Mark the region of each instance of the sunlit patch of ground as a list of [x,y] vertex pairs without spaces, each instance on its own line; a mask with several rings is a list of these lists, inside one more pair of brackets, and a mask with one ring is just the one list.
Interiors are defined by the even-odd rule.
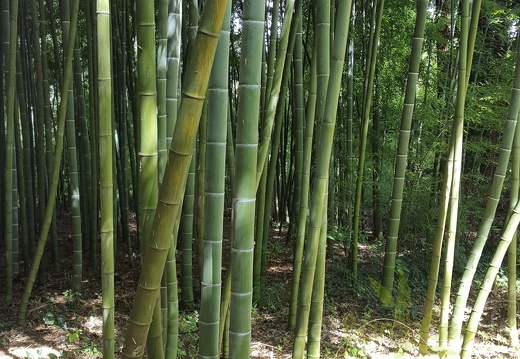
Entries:
[[284,354],[280,348],[276,347],[260,342],[251,342],[251,358],[267,358],[271,359],[286,358],[292,357],[288,354]]
[[[353,321],[351,316],[347,315],[348,319],[342,322],[336,318],[326,318],[331,328],[325,334],[324,343],[329,343],[330,347],[323,357],[338,358],[415,358],[419,357],[428,358],[438,358],[438,336],[434,334],[430,337],[428,344],[429,348],[429,354],[420,357],[418,349],[420,326],[418,322],[406,324],[397,320],[381,318],[370,320]],[[514,351],[507,345],[507,341],[499,343],[493,340],[485,340],[478,338],[473,349],[473,358],[514,358]],[[447,357],[460,357],[456,354]],[[360,324],[357,322],[365,322]]]
[[90,298],[76,297],[63,300],[62,295],[58,295],[41,293],[38,302],[32,301],[29,306],[31,310],[26,320],[26,326],[16,326],[1,319],[4,327],[0,333],[0,358],[48,359],[57,358],[83,358],[88,359],[101,357],[101,342],[102,320],[100,315],[88,314],[97,312],[96,306],[97,298]]
[[11,348],[10,353],[16,358],[32,358],[36,359],[45,358],[52,358],[61,356],[60,352],[51,348],[45,347],[20,347],[16,348]]

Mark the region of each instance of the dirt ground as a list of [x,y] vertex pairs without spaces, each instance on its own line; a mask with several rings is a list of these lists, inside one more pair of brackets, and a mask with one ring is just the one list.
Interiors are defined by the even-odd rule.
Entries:
[[[0,303],[0,358],[101,358],[102,339],[101,292],[100,274],[85,265],[82,295],[71,293],[70,286],[72,281],[70,219],[65,213],[59,222],[58,241],[62,259],[60,269],[56,271],[49,267],[43,284],[36,284],[29,304],[26,326],[20,327],[15,325],[19,301],[26,279],[23,270],[16,282],[14,302],[10,304]],[[410,279],[410,304],[404,313],[379,306],[370,278],[378,278],[381,258],[380,242],[360,246],[360,276],[355,287],[344,270],[346,260],[341,247],[336,245],[332,257],[328,261],[326,292],[323,319],[321,354],[323,358],[417,358],[420,323],[425,290]],[[292,244],[286,244],[284,227],[282,231],[272,230],[271,237],[263,308],[255,307],[252,314],[252,335],[251,358],[291,358],[293,335],[287,328],[288,307],[292,265]],[[507,291],[500,287],[492,292],[477,334],[473,352],[475,358],[509,358],[520,357],[509,346],[509,334],[505,331],[507,310]],[[116,349],[121,349],[139,273],[138,257],[131,263],[122,242],[118,247],[115,278],[116,298]],[[180,314],[179,358],[197,358],[197,310],[182,310]],[[435,349],[439,309],[436,305],[429,344],[431,351],[426,357],[439,357]],[[195,288],[195,298],[200,294]],[[131,233],[135,237],[135,227]]]

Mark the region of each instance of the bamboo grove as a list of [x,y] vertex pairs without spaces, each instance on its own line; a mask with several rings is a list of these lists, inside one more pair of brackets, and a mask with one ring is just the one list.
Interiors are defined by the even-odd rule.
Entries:
[[[4,301],[17,306],[17,325],[24,325],[30,312],[32,290],[58,271],[71,271],[69,288],[81,294],[84,272],[98,273],[102,283],[103,358],[176,358],[178,353],[180,308],[198,308],[199,358],[249,358],[251,349],[253,309],[264,307],[269,279],[267,264],[274,231],[288,230],[279,245],[292,247],[292,277],[288,279],[287,327],[293,337],[292,358],[319,358],[328,267],[337,258],[344,262],[342,285],[357,288],[370,279],[379,305],[397,311],[402,284],[419,276],[422,300],[419,351],[427,355],[435,345],[441,355],[456,354],[469,359],[487,299],[498,276],[507,277],[507,322],[511,348],[518,348],[517,313],[517,228],[520,221],[520,126],[516,126],[520,107],[519,4],[510,1],[470,0],[319,0],[218,1],[144,0],[1,0],[0,96],[1,240]],[[124,252],[129,265],[141,267],[128,324],[119,349],[113,320],[118,314],[114,276],[125,269],[114,258]],[[376,242],[381,255],[366,262],[358,261],[361,246]],[[60,238],[58,226],[70,226],[71,238]],[[64,252],[62,241],[70,241],[71,252]],[[137,238],[131,236],[134,214]],[[17,283],[24,289],[20,296],[15,292]]]

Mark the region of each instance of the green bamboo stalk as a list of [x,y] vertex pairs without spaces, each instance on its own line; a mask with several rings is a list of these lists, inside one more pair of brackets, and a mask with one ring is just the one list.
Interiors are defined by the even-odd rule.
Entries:
[[167,35],[168,19],[168,0],[159,0],[158,5],[157,40],[157,70],[156,74],[157,100],[157,118],[158,140],[157,144],[158,150],[158,169],[159,185],[161,184],[167,159],[167,117],[166,99],[167,97],[167,51],[168,39]]
[[[91,214],[89,210],[91,200],[90,195],[92,192],[92,179],[90,144],[88,134],[87,116],[83,84],[84,82],[78,41],[75,44],[73,65],[74,69],[74,77],[75,93],[77,94],[78,120],[77,126],[78,130],[79,153],[80,183],[80,188],[81,208],[83,229],[82,238],[90,238],[90,218]],[[83,241],[88,243],[89,241]]]
[[[157,118],[158,140],[157,144],[158,150],[158,185],[162,183],[167,157],[167,105],[166,101],[167,95],[167,63],[168,41],[168,0],[160,0],[158,3],[157,28],[157,76],[156,80],[157,94]],[[165,345],[167,338],[167,327],[168,323],[167,316],[167,298],[166,275],[164,273],[161,283],[161,289],[159,297],[161,304],[161,322],[163,342]]]
[[[265,46],[262,53],[262,66],[261,75],[260,108],[260,126],[264,125],[263,124],[263,120],[265,119],[266,108],[267,94],[266,96],[267,77],[268,67],[266,57],[266,51]],[[266,11],[267,13],[267,9],[266,7]],[[266,5],[267,7],[267,2]]]
[[332,44],[330,42],[331,27],[330,10],[330,0],[320,1],[320,3],[316,10],[316,17],[315,21],[316,35],[315,35],[318,48],[317,53],[317,81],[316,104],[316,112],[315,117],[317,124],[317,139],[321,138],[319,133],[323,119],[326,101],[328,84],[330,73],[330,53]]
[[161,281],[161,285],[162,285],[163,278],[166,283],[167,295],[166,301],[167,309],[166,339],[165,346],[165,357],[175,359],[177,355],[179,336],[179,306],[178,287],[176,263],[177,233],[179,229],[181,212],[179,210],[175,223],[171,238],[171,244],[167,254],[164,272]]
[[373,46],[367,50],[370,57],[367,63],[367,73],[364,96],[364,100],[362,124],[360,143],[360,152],[358,165],[356,186],[353,221],[353,228],[352,249],[351,253],[352,259],[352,274],[354,281],[357,281],[358,266],[357,257],[358,249],[359,229],[362,195],[362,190],[366,153],[366,149],[370,119],[370,115],[373,92],[373,86],[375,75],[375,71],[377,60],[378,49],[384,5],[385,0],[379,0],[378,5],[374,30],[370,42]]
[[[53,131],[51,103],[48,62],[47,47],[47,32],[46,19],[44,0],[39,0],[39,6],[40,10],[39,17],[39,32],[41,48],[41,56],[43,96],[43,110],[45,126],[45,158],[47,173],[47,182],[52,176],[53,146]],[[56,215],[56,211],[54,210],[51,228],[51,239],[53,246],[53,253],[57,253],[57,236]],[[57,60],[56,58],[57,64],[56,70],[58,71],[60,80],[62,78],[61,69],[58,58]],[[55,269],[59,269],[59,265],[60,261],[55,261],[54,264]]]
[[[264,240],[262,240],[260,264],[260,305],[262,306],[264,305],[265,283],[265,274],[267,270],[267,263],[268,245],[269,225],[267,225],[267,228],[264,228],[263,237],[264,235]],[[277,190],[279,187],[279,177],[277,176],[273,182]],[[264,208],[264,215],[267,213],[266,208]],[[278,196],[279,199],[282,196]],[[268,175],[267,180],[269,180]],[[281,223],[280,218],[279,221]]]
[[[329,179],[328,200],[327,198],[328,207],[329,219],[328,217],[329,226],[333,228],[336,227],[337,229],[338,221],[338,211],[337,213],[338,205],[337,200],[338,192],[337,188],[341,180],[339,176],[340,175],[338,166],[339,156],[338,148],[339,144],[339,138],[335,141],[331,155],[331,165],[329,171]],[[327,237],[327,257],[332,259],[334,255],[334,241],[332,237]],[[374,217],[376,217],[376,212],[374,212]],[[375,189],[376,184],[372,187]],[[376,197],[374,193],[374,201]]]
[[[45,166],[47,173],[47,187],[52,175],[52,164],[53,156],[52,152],[53,142],[53,131],[55,126],[52,122],[51,106],[50,99],[50,90],[48,80],[49,75],[46,43],[48,40],[48,34],[50,33],[53,45],[55,71],[59,74],[57,77],[59,81],[54,84],[57,89],[63,81],[63,75],[62,71],[63,67],[62,60],[58,46],[57,33],[55,24],[58,23],[55,19],[54,14],[54,7],[47,1],[49,17],[49,21],[45,22],[45,2],[40,0],[39,9],[40,9],[39,32],[41,47],[41,60],[43,83],[43,109],[45,133],[44,139],[45,145]],[[59,247],[57,237],[56,212],[53,215],[50,231],[52,250],[52,264],[55,271],[59,270],[60,264]],[[44,265],[40,270],[40,281],[43,277],[44,273],[41,269],[45,269],[45,257],[44,260]],[[64,162],[67,163],[68,152],[65,152]],[[49,25],[49,30],[45,29],[47,24]],[[59,98],[59,93],[55,96]]]
[[[198,140],[194,145],[193,156],[190,165],[185,191],[180,223],[179,244],[181,252],[181,302],[185,308],[190,308],[194,302],[193,289],[192,262],[193,250],[194,230],[196,210],[196,187],[198,184],[197,174],[198,161],[197,163],[199,148],[197,145]],[[199,124],[199,138],[203,120],[205,116],[205,105],[204,103]],[[199,269],[201,266],[201,258],[199,255]],[[198,248],[198,255],[201,251],[201,248]],[[201,243],[200,241],[195,245],[199,246]]]
[[314,46],[310,72],[309,91],[305,116],[306,125],[305,128],[303,156],[302,179],[302,184],[300,205],[299,209],[300,215],[297,226],[297,232],[293,262],[292,284],[289,305],[289,313],[288,328],[293,331],[296,325],[300,279],[303,257],[308,205],[310,189],[310,170],[311,164],[312,144],[314,132],[314,121],[316,100],[317,80],[316,72],[317,70],[317,46]]
[[392,197],[389,218],[389,225],[386,238],[384,266],[379,298],[383,304],[389,304],[391,300],[394,278],[398,238],[405,179],[406,166],[408,155],[409,142],[414,110],[416,91],[424,37],[424,33],[428,3],[428,0],[419,0],[417,3],[416,19],[414,33],[412,39],[411,51],[401,123],[400,134],[397,147],[397,151],[395,163]]
[[167,66],[166,107],[167,116],[166,119],[166,138],[167,146],[170,146],[172,137],[176,123],[178,106],[178,97],[177,92],[179,80],[180,49],[181,43],[180,35],[181,35],[182,8],[180,0],[169,0],[168,17],[168,21],[171,26],[167,34],[168,38],[167,49]]
[[226,160],[230,182],[231,192],[234,193],[235,183],[234,185],[235,179],[235,167],[234,169],[235,161],[235,157],[234,140],[232,127],[231,120],[231,106],[229,106],[228,109],[227,132],[226,141]]
[[[267,59],[266,63],[267,69],[266,71],[265,96],[269,99],[272,88],[275,68],[275,63],[277,46],[278,32],[278,22],[279,16],[280,0],[275,0],[272,2],[271,17],[271,25],[269,31],[269,45],[267,53]],[[264,75],[264,72],[261,73]]]
[[[121,236],[125,242],[127,249],[127,257],[133,265],[134,255],[131,243],[129,217],[130,219],[130,187],[129,182],[131,178],[129,166],[129,158],[128,121],[129,109],[127,101],[127,77],[126,73],[127,63],[127,55],[125,51],[126,32],[125,17],[123,17],[122,24],[115,24],[114,31],[118,34],[116,42],[117,54],[115,61],[117,69],[121,72],[117,86],[119,97],[119,114],[116,119],[118,139],[117,158],[117,177],[119,192],[119,205],[121,228]],[[115,1],[112,5],[113,13],[118,13]],[[126,2],[123,2],[121,12],[125,13]]]
[[[179,70],[180,58],[181,34],[182,8],[180,0],[170,0],[168,6],[168,21],[170,25],[168,33],[167,54],[167,65],[166,104],[166,142],[168,149],[171,145],[172,137],[177,119],[178,101]],[[175,255],[176,251],[176,241],[172,235],[170,240],[171,244],[168,252],[165,271],[167,294],[167,328],[165,354],[167,358],[176,358],[177,354],[178,330],[178,289],[177,284],[176,261]]]
[[292,215],[290,221],[290,226],[287,239],[292,238],[301,214],[299,211],[301,201],[303,157],[304,137],[304,116],[305,118],[304,105],[303,76],[303,54],[302,31],[302,0],[295,3],[296,11],[294,21],[298,23],[295,41],[293,57],[294,76],[293,79],[294,101],[292,101],[293,106],[295,147],[294,151],[295,161],[295,166],[294,175],[295,179],[294,192],[292,207]]
[[[36,89],[36,133],[35,137],[36,143],[36,155],[37,193],[38,203],[37,212],[40,234],[42,230],[45,215],[46,197],[46,190],[47,190],[45,174],[45,156],[44,135],[45,131],[44,122],[44,98],[43,81],[42,58],[40,44],[40,39],[38,27],[38,14],[35,0],[31,2],[31,21],[33,32],[33,39],[32,37],[34,56],[34,62]],[[45,11],[41,7],[40,12]]]
[[[1,1],[1,16],[2,20],[1,27],[1,34],[0,39],[1,43],[0,48],[0,82],[3,89],[4,78],[6,82],[9,75],[8,71],[9,69],[8,61],[9,55],[9,29],[10,25],[9,4],[8,0]],[[0,167],[2,170],[0,173],[0,182],[5,189],[5,167],[6,131],[6,124],[4,120],[0,121],[0,146],[1,150],[0,159]],[[0,195],[0,207],[1,211],[0,220],[0,226],[2,226],[3,234],[5,234],[4,229],[6,216],[4,212],[3,212],[6,207],[5,198],[6,200],[5,194]],[[0,100],[0,115],[2,119],[6,119],[6,101],[5,96],[2,96]]]
[[[94,64],[94,55],[95,49],[93,38],[93,30],[91,8],[89,2],[85,2],[86,36],[87,39],[86,44],[88,51],[88,69],[90,76],[88,76],[89,112],[89,129],[90,157],[92,161],[91,170],[91,183],[98,183],[98,153],[97,138],[98,132],[95,128],[98,126],[97,95],[96,81],[94,77],[97,70]],[[89,209],[90,215],[89,219],[90,235],[85,247],[89,249],[90,259],[90,265],[93,269],[97,267],[97,244],[98,222],[98,189],[95,185],[91,186],[90,199],[90,205]]]
[[206,168],[204,208],[204,234],[202,243],[201,304],[199,323],[199,357],[204,358],[219,358],[220,344],[219,340],[221,289],[222,246],[224,211],[225,180],[226,143],[228,108],[228,78],[231,1],[228,1],[226,12],[224,18],[208,88],[207,101],[207,135]]
[[227,314],[224,320],[225,323],[224,328],[224,336],[222,342],[222,355],[223,359],[228,359],[229,357],[229,341],[230,343],[229,336],[229,328],[230,316],[230,312],[231,311],[227,310]]
[[[517,276],[517,272],[516,268],[517,264],[517,231],[514,232],[511,243],[508,250],[508,327],[511,347],[517,347],[519,343],[516,317],[517,309],[517,287],[516,282]],[[516,126],[515,130],[515,134],[512,146],[511,184],[510,187],[510,202],[509,215],[511,215],[514,207],[514,203],[518,201],[520,186],[520,126]]]
[[18,34],[17,28],[18,14],[18,0],[13,0],[9,9],[9,22],[10,26],[9,33],[9,49],[7,65],[8,75],[6,79],[7,91],[6,112],[7,112],[6,135],[5,170],[5,216],[6,214],[5,227],[6,255],[6,302],[11,304],[13,297],[13,243],[14,239],[13,226],[13,191],[14,185],[13,170],[16,166],[13,162],[14,154],[14,131],[16,100],[15,98],[16,90],[16,53]]
[[16,64],[16,83],[17,101],[19,105],[19,116],[14,116],[14,134],[15,132],[14,140],[16,148],[16,160],[17,176],[20,209],[21,235],[23,251],[24,265],[24,271],[27,272],[28,268],[29,255],[28,226],[28,201],[26,191],[26,182],[24,156],[25,149],[23,144],[22,137],[21,121],[27,121],[27,105],[25,95],[25,90],[23,84],[21,58],[20,50],[18,45],[17,51]]
[[[47,148],[53,146],[52,138],[54,126],[51,122],[51,117],[45,117],[45,97],[43,100],[43,111],[42,116],[43,124],[37,124],[37,128],[41,128],[42,134],[35,134],[35,141],[37,141],[36,150],[40,147],[45,151],[42,160],[38,158],[43,155],[36,153],[37,161],[44,161],[42,169],[47,172],[46,178],[42,175],[41,181],[45,181],[45,197],[47,199],[48,186],[52,176],[52,163],[53,157],[47,155]],[[56,232],[55,215],[54,213],[50,229],[51,249],[52,261],[53,269],[59,270],[59,257]],[[54,52],[58,82],[56,80],[54,84],[57,89],[63,81],[63,76],[62,72],[63,66],[60,62],[64,59],[58,56],[59,52],[56,48]],[[50,16],[50,29],[53,46],[57,47],[57,38],[54,23],[53,13],[54,9],[48,5]],[[46,270],[49,260],[44,256],[42,265],[39,272],[39,280],[41,284],[45,281]],[[43,67],[45,62],[41,48],[40,50],[41,58],[39,62],[42,68],[42,77],[44,82],[46,75]],[[39,12],[41,17],[45,11],[45,7],[40,4]],[[63,193],[63,179],[60,185],[62,195]],[[42,83],[43,89],[43,96],[46,97],[44,85]],[[67,163],[67,153],[65,153],[64,158],[65,163]],[[41,216],[41,208],[38,208],[38,216]],[[40,93],[39,85],[37,83],[37,93]],[[38,188],[44,184],[39,183],[40,179],[38,179]],[[40,34],[39,38],[41,43],[43,34]],[[39,218],[40,230],[41,228],[41,218]],[[61,94],[57,93],[56,98],[59,98]],[[38,141],[43,141],[43,144],[38,144]],[[38,82],[38,75],[35,80]],[[33,38],[37,35],[33,33]],[[51,141],[48,143],[50,135]]]
[[272,88],[270,92],[265,94],[268,98],[266,111],[260,138],[260,145],[258,151],[257,167],[256,188],[258,186],[265,162],[266,162],[271,140],[271,135],[274,125],[277,105],[279,98],[280,90],[284,71],[285,61],[288,45],[294,6],[294,0],[287,0],[285,8],[285,15],[282,26],[282,30],[279,47],[277,53],[277,58]]
[[[128,119],[128,124],[127,126],[129,139],[135,139],[135,141],[130,140],[128,141],[130,163],[132,179],[131,180],[133,192],[133,208],[137,211],[139,206],[138,202],[140,197],[139,193],[138,176],[138,154],[140,135],[140,127],[138,123],[139,118],[138,113],[138,106],[136,84],[136,79],[134,75],[136,54],[134,53],[135,33],[136,29],[135,22],[135,16],[130,21],[126,21],[125,29],[126,37],[125,36],[126,50],[127,80],[128,94],[130,105],[132,115]],[[126,12],[133,6],[134,2],[132,1],[127,8]],[[127,18],[123,16],[123,21],[127,20]],[[127,2],[123,2],[124,7]]]
[[[345,242],[345,253],[349,253],[349,246],[351,245],[353,216],[352,210],[353,206],[352,204],[353,170],[353,153],[352,136],[353,110],[354,104],[353,99],[354,65],[354,36],[351,34],[348,47],[347,70],[347,105],[346,128],[346,172],[345,170],[346,188],[345,194],[346,202],[345,206],[346,216],[346,222],[347,228]],[[351,22],[355,24],[355,2],[352,6],[352,15]]]
[[71,81],[72,73],[72,63],[75,38],[77,27],[77,20],[79,9],[79,0],[74,0],[72,5],[71,20],[69,39],[66,49],[64,80],[62,86],[62,95],[58,113],[58,127],[56,135],[56,145],[54,153],[53,174],[49,188],[49,195],[45,210],[45,216],[39,238],[35,254],[25,288],[22,297],[17,319],[19,325],[23,325],[25,322],[26,311],[29,299],[43,254],[44,249],[50,227],[55,204],[58,184],[61,158],[63,150],[63,137],[64,133],[66,109],[68,98],[68,89]]
[[98,94],[100,114],[99,119],[100,191],[101,234],[102,264],[102,296],[103,318],[103,358],[114,358],[114,317],[115,313],[114,288],[114,251],[113,180],[113,164],[112,149],[113,145],[112,112],[111,47],[111,30],[109,0],[97,0],[96,6],[97,20],[98,74]]
[[[67,106],[66,131],[66,136],[68,153],[70,186],[70,192],[72,219],[73,264],[73,273],[72,290],[75,292],[80,292],[82,279],[82,235],[81,228],[80,191],[78,171],[78,166],[76,142],[76,129],[73,96],[74,96],[73,87],[73,80],[68,87],[70,101]],[[70,23],[70,2],[65,0],[62,4],[62,34],[64,43],[68,42]]]
[[146,343],[147,357],[159,359],[164,358],[163,335],[162,320],[160,292],[158,292],[156,298],[153,311],[152,322],[148,334]]
[[179,319],[178,300],[178,289],[176,265],[175,251],[176,244],[172,235],[170,248],[167,255],[165,272],[166,274],[167,300],[167,329],[165,351],[165,357],[174,359],[177,357],[178,341],[178,323]]
[[199,21],[199,0],[187,0],[188,14],[188,24],[186,40],[186,46],[184,54],[186,60],[190,55],[190,51],[192,51],[192,45],[195,39],[197,33]]
[[[263,305],[261,291],[261,270],[263,241],[265,240],[269,232],[269,226],[271,215],[271,210],[267,210],[268,214],[266,220],[266,186],[267,180],[268,164],[266,160],[257,192],[256,200],[255,231],[255,237],[253,261],[253,303],[257,303],[260,307]],[[268,233],[264,237],[264,231]]]
[[255,182],[257,166],[258,146],[258,115],[260,108],[262,53],[264,26],[265,1],[244,3],[243,10],[242,41],[238,95],[235,160],[235,190],[233,199],[231,261],[231,269],[230,326],[229,332],[230,348],[230,358],[248,358],[250,351],[251,331],[252,288],[255,209],[255,199],[259,177]]
[[381,195],[380,177],[382,169],[381,136],[382,138],[381,127],[381,111],[385,111],[380,109],[380,99],[381,93],[380,86],[380,77],[379,70],[376,74],[374,89],[374,94],[372,114],[372,130],[371,134],[372,160],[372,186],[373,236],[372,234],[374,240],[382,239],[383,235],[382,230]]
[[[292,195],[290,190],[289,192],[289,186],[292,186],[293,174],[292,167],[293,169],[293,157],[288,155],[288,151],[291,141],[290,134],[292,131],[289,126],[291,117],[290,114],[290,105],[291,98],[285,103],[284,110],[285,124],[282,129],[279,162],[279,176],[277,177],[278,185],[277,184],[279,204],[277,211],[279,223],[287,222],[287,218],[289,218],[289,213],[288,204]],[[279,227],[279,232],[281,235],[281,224]],[[292,57],[292,51],[291,52],[291,59]],[[283,170],[287,168],[289,170]]]
[[[48,31],[52,40],[53,48],[53,52],[55,64],[55,68],[58,75],[57,76],[59,83],[63,83],[63,76],[62,72],[63,70],[64,64],[60,55],[56,25],[59,21],[54,17],[55,8],[51,2],[40,1],[40,20],[44,19],[43,12],[47,12],[49,15],[49,20],[47,24],[50,26]],[[47,10],[45,10],[44,4],[48,5],[47,6]],[[59,6],[58,10],[62,8]]]
[[[194,155],[192,162],[193,169],[190,168],[190,173],[193,172],[194,176],[188,176],[188,180],[187,187],[191,187],[193,182],[193,204],[190,209],[191,211],[191,218],[190,241],[182,244],[190,251],[186,251],[186,255],[183,254],[183,260],[187,263],[181,276],[181,288],[184,284],[184,278],[186,282],[185,291],[181,290],[182,297],[187,299],[190,307],[193,301],[192,259],[192,241],[195,240],[198,267],[200,272],[202,265],[202,256],[203,222],[199,221],[199,216],[203,216],[204,194],[204,184],[206,133],[207,103],[205,101],[203,108],[199,124],[198,137],[194,150]],[[197,31],[199,20],[199,0],[190,0],[189,5],[189,25],[188,51],[191,51],[190,47],[194,40]],[[182,242],[187,241],[187,235]],[[201,7],[203,3],[201,0]]]
[[[122,113],[120,117],[119,130],[121,154],[120,157],[122,186],[120,196],[122,198],[121,205],[121,217],[122,235],[126,240],[128,256],[132,264],[134,259],[129,228],[130,195],[131,191],[131,176],[129,164],[130,151],[129,147],[128,128],[128,120],[130,109],[128,101],[122,101],[121,108]],[[122,97],[127,100],[128,83],[127,72],[128,55],[126,51],[127,31],[127,17],[121,15],[121,20],[119,26],[121,35],[120,38],[120,46],[118,46],[118,53],[121,52],[118,58],[120,63],[119,67],[121,72],[121,77],[120,84]],[[123,1],[119,7],[121,8],[120,12],[124,15],[127,11],[127,2]],[[135,192],[132,196],[135,197]]]
[[[207,141],[207,115],[208,117],[207,103],[205,103],[201,117],[199,129],[196,164],[195,202],[194,215],[194,236],[197,247],[197,254],[199,270],[202,268],[202,246],[204,227],[204,205],[205,197],[204,192],[205,172],[206,164],[205,166]],[[193,285],[191,285],[191,292],[193,292]],[[192,274],[192,269],[190,269],[190,277]]]
[[327,187],[330,157],[332,149],[339,94],[341,86],[342,74],[348,34],[352,4],[352,0],[341,0],[338,6],[334,44],[331,53],[331,68],[324,114],[318,141],[316,167],[314,175],[314,181],[310,207],[310,216],[306,246],[306,254],[302,276],[302,287],[299,298],[299,308],[297,318],[293,351],[293,358],[303,358],[307,331],[312,288],[314,280],[322,218],[322,213],[325,203],[325,195]]
[[222,287],[221,296],[220,310],[219,323],[219,346],[221,349],[221,356],[229,356],[229,324],[230,312],[229,307],[231,292],[231,277],[232,275],[230,266],[228,266],[228,270],[225,272],[226,276]]
[[160,201],[155,214],[153,227],[142,262],[143,266],[141,273],[123,349],[123,358],[140,358],[143,354],[145,341],[151,320],[154,305],[159,289],[164,266],[177,216],[180,210],[189,165],[192,151],[210,72],[218,40],[218,36],[224,15],[226,4],[215,1],[207,1],[203,11],[201,24],[194,45],[194,50],[188,63],[186,71],[188,75],[185,82],[177,123],[169,151],[169,156],[160,192]]
[[[264,223],[266,196],[267,170],[267,161],[266,161],[259,184],[256,195],[255,222],[255,236],[253,260],[253,305],[262,306],[260,291],[260,278],[262,255],[262,242],[264,238]],[[263,124],[265,118],[267,97],[266,95],[267,77],[268,67],[266,57],[266,48],[262,53],[261,87],[260,94],[260,128]],[[268,5],[266,2],[266,15]]]
[[[194,214],[195,196],[195,175],[196,159],[194,154],[190,164],[182,208],[179,232],[179,248],[181,252],[181,302],[184,307],[189,308],[193,305],[194,298],[193,293],[192,262],[192,258],[193,252],[192,248],[193,236]],[[196,152],[196,148],[194,148],[194,152]]]
[[[148,246],[147,240],[152,230],[153,220],[158,201],[158,182],[159,178],[158,165],[158,134],[157,111],[156,65],[155,52],[155,13],[154,7],[149,1],[141,0],[136,2],[137,45],[138,49],[137,62],[137,81],[140,136],[139,141],[139,153],[140,169],[138,181],[139,192],[138,235],[142,253],[146,254]],[[160,309],[152,303],[153,313],[153,320],[146,344],[148,354],[153,358],[159,358],[163,356],[162,330],[161,325]],[[160,300],[156,294],[155,301]]]
[[319,241],[317,255],[316,269],[314,278],[309,319],[309,328],[307,358],[320,358],[320,347],[322,326],[322,322],[324,295],[326,264],[327,230],[327,222],[328,194],[326,194],[322,211],[321,227],[319,237]]
[[[35,211],[35,201],[33,187],[33,179],[34,163],[31,148],[29,122],[26,107],[22,104],[27,104],[24,94],[23,87],[24,80],[27,76],[27,70],[25,66],[24,67],[20,66],[22,71],[22,77],[19,84],[17,87],[21,93],[22,97],[19,96],[19,102],[21,106],[20,114],[21,124],[21,130],[23,146],[23,154],[25,185],[26,190],[27,218],[28,222],[27,227],[27,249],[24,245],[24,259],[25,271],[28,272],[31,259],[35,251],[35,238],[36,234]],[[25,58],[27,57],[24,50],[24,41],[21,44],[21,55]]]
[[[478,28],[479,18],[482,0],[473,0],[472,3],[471,15],[471,19],[469,27],[468,44],[468,51],[466,64],[467,68],[466,77],[466,87],[468,87],[470,75],[471,75],[472,64],[473,60],[474,50]],[[483,41],[485,42],[485,36]],[[477,81],[474,82],[477,83]]]
[[157,149],[157,103],[156,80],[155,47],[155,23],[154,8],[147,0],[136,1],[137,44],[138,48],[137,65],[137,74],[139,103],[140,147],[139,154],[140,160],[139,189],[138,234],[142,252],[145,252],[146,244],[144,239],[149,237],[155,209],[157,205],[158,176],[157,165],[158,158]]
[[162,341],[164,346],[164,352],[166,349],[166,345],[168,337],[168,301],[167,282],[166,273],[164,273],[161,280],[160,294],[159,296],[160,300],[161,316]]
[[[18,164],[16,143],[13,143],[13,157],[12,161],[13,163],[12,176],[13,180],[12,193],[12,215],[13,213],[12,222],[12,230],[13,234],[12,239],[12,276],[14,281],[18,277],[19,273],[19,259],[20,255],[19,250],[19,208],[18,204],[19,200],[19,195],[18,184],[19,180],[17,166],[18,168]],[[15,113],[15,122],[19,121],[18,117],[19,117],[18,113]]]

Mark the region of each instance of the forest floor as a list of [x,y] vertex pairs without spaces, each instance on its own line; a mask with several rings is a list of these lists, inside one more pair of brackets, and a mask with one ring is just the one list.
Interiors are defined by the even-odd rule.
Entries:
[[[335,245],[332,257],[328,259],[321,342],[321,357],[326,358],[418,358],[420,323],[427,277],[424,272],[418,272],[421,266],[427,268],[427,251],[423,250],[402,255],[399,262],[406,279],[397,282],[402,290],[396,294],[400,299],[393,310],[379,304],[376,294],[377,283],[382,265],[384,245],[380,240],[359,245],[359,279],[354,287],[346,269],[346,260],[342,247]],[[15,295],[13,304],[0,303],[0,358],[101,358],[102,338],[101,293],[101,275],[87,267],[84,271],[82,294],[73,293],[70,289],[72,279],[70,217],[65,214],[59,216],[58,242],[63,260],[59,261],[60,270],[52,270],[50,262],[43,284],[36,284],[29,303],[26,327],[15,326],[19,302],[26,280],[23,270],[15,285]],[[286,228],[272,230],[269,245],[268,263],[263,308],[254,307],[252,315],[252,335],[251,358],[291,358],[293,335],[287,328],[288,308],[292,268],[292,244],[286,245]],[[473,351],[475,358],[514,358],[516,353],[508,346],[509,336],[505,329],[507,321],[507,290],[502,286],[496,286],[490,296],[477,334]],[[116,308],[115,344],[118,352],[121,348],[139,275],[138,258],[131,264],[123,244],[118,246],[115,276]],[[181,309],[178,358],[196,358],[198,342],[197,311]],[[438,357],[436,350],[439,307],[436,302],[429,344],[431,358]],[[195,287],[195,298],[200,293]],[[0,280],[5,280],[3,271]],[[135,226],[131,233],[135,237]],[[4,296],[0,287],[0,298]]]

